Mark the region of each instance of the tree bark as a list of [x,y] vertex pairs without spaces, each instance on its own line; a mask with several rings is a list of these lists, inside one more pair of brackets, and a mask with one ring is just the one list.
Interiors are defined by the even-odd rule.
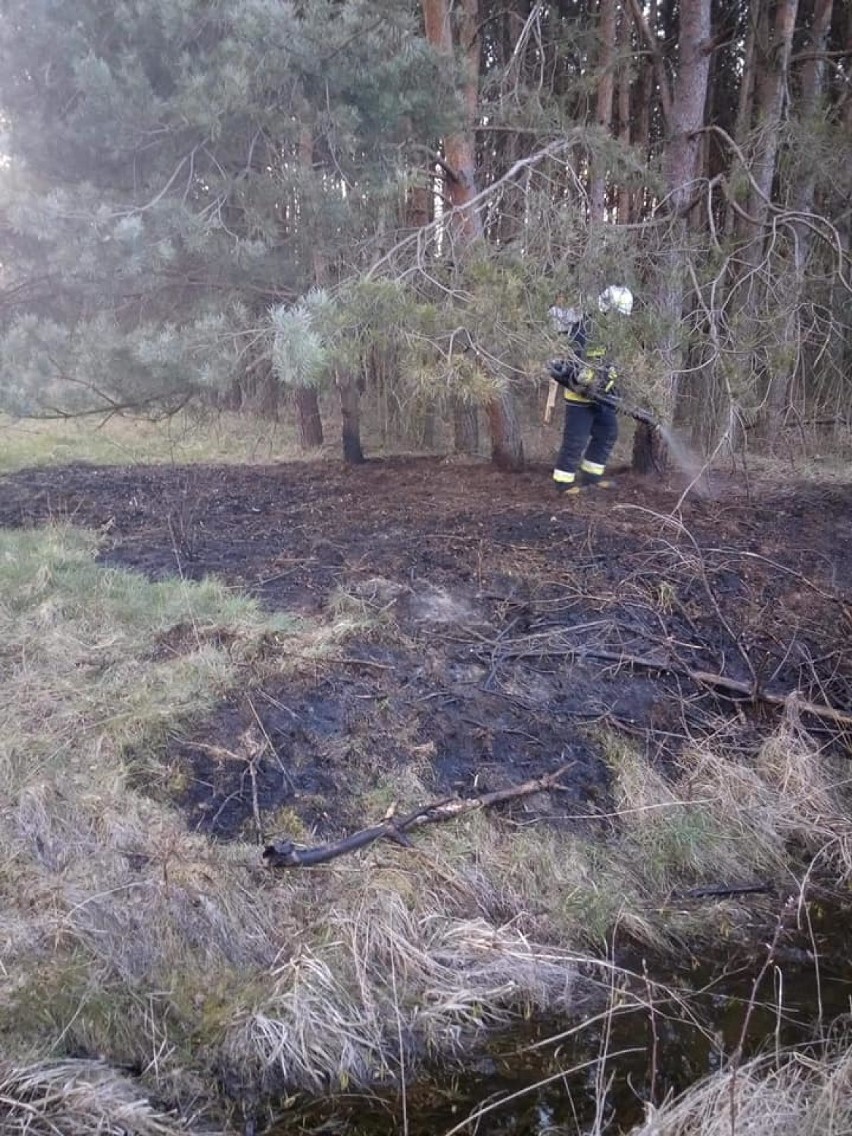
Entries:
[[317,391],[312,387],[302,387],[294,388],[294,402],[296,413],[300,448],[304,450],[315,449],[322,446],[324,441],[323,428],[319,408]]
[[[825,54],[833,13],[833,0],[815,0],[813,15],[807,42],[807,48],[810,54],[803,64],[800,75],[800,94],[797,105],[797,117],[805,124],[815,119],[819,112],[823,95],[826,66]],[[813,163],[808,163],[805,168],[794,196],[796,212],[809,213],[813,209],[816,180],[816,170]],[[801,275],[808,257],[813,237],[812,228],[800,221],[796,227],[796,246],[795,251],[797,270]]]
[[264,367],[260,376],[256,383],[255,403],[257,410],[262,416],[275,422],[279,422],[279,411],[281,388],[273,372],[271,365],[267,363]]
[[668,461],[663,442],[659,431],[642,421],[637,421],[633,441],[631,469],[642,476],[664,472]]
[[759,46],[760,66],[756,76],[756,126],[759,132],[752,172],[754,186],[751,191],[748,212],[762,223],[767,216],[779,145],[779,132],[789,72],[789,64],[799,0],[776,0],[777,4],[768,42]]
[[[479,73],[481,52],[478,0],[458,0],[458,43],[462,56],[464,73],[463,94],[464,128],[443,138],[445,163],[444,176],[447,199],[451,208],[447,230],[454,243],[453,255],[461,261],[472,244],[484,237],[482,216],[472,203],[477,196],[475,126],[479,105]],[[523,445],[511,391],[505,389],[491,398],[485,408],[491,434],[493,460],[500,468],[516,470],[523,467]],[[454,49],[452,15],[449,0],[422,0],[426,36],[431,45],[442,54],[452,57]]]
[[[599,74],[596,99],[596,125],[607,134],[611,131],[612,123],[615,73],[616,21],[616,0],[600,0],[598,35],[598,68]],[[606,205],[606,166],[600,156],[596,156],[591,164],[593,169],[589,197],[589,209],[590,221],[597,224],[604,220]]]
[[432,220],[431,197],[428,185],[413,185],[408,191],[406,203],[406,224],[413,229],[419,229],[429,224]]
[[355,377],[350,372],[339,372],[336,381],[340,400],[342,423],[342,441],[344,461],[348,464],[362,464],[365,460],[362,448],[360,429],[360,395]]
[[[616,77],[617,84],[618,134],[620,142],[626,151],[631,142],[631,68],[628,60],[631,44],[631,25],[626,13],[622,9],[618,24],[618,41],[621,57]],[[632,210],[633,196],[629,188],[622,183],[618,188],[617,211],[617,220],[619,224],[627,224],[633,220]]]
[[[651,127],[654,80],[654,62],[646,55],[641,55],[638,63],[639,73],[637,82],[636,101],[636,108],[633,125],[633,135],[635,143],[640,149],[647,164],[652,158]],[[633,221],[639,221],[644,215],[646,202],[645,193],[642,188],[638,188],[631,194],[630,216]]]
[[485,408],[490,430],[492,462],[500,469],[511,472],[518,472],[524,468],[524,455],[522,435],[520,424],[510,392],[504,390],[492,397]]
[[[684,367],[684,346],[681,335],[687,267],[686,216],[694,198],[701,159],[701,131],[704,125],[711,53],[711,0],[681,0],[679,12],[678,58],[675,82],[670,86],[660,57],[655,29],[648,26],[638,0],[630,0],[638,30],[648,44],[655,60],[666,131],[663,167],[672,226],[659,303],[666,327],[660,349],[662,364],[669,377],[670,412],[674,415],[679,397],[683,397],[680,380]],[[653,455],[653,447],[660,445],[637,428],[633,459],[636,472],[647,473],[653,467],[652,456],[662,462],[663,454]]]
[[[478,0],[461,0],[459,7],[458,43],[462,55],[464,74],[462,89],[464,124],[461,130],[445,136],[443,140],[445,187],[447,200],[452,212],[448,220],[452,236],[462,247],[483,236],[482,218],[478,210],[468,204],[476,197],[476,161],[474,129],[478,107],[479,91],[480,43],[478,32]],[[454,52],[454,41],[450,0],[422,0],[427,41],[440,53],[452,59]]]
[[[304,449],[315,449],[323,444],[324,436],[317,391],[312,387],[301,387],[294,390],[294,403],[300,447]],[[307,173],[311,171],[313,166],[314,141],[312,128],[304,123],[300,129],[298,147],[299,161],[303,171]],[[322,285],[325,271],[325,263],[320,250],[315,250],[313,254],[314,282]]]
[[453,418],[453,444],[455,453],[476,454],[479,449],[479,422],[477,408],[469,402],[461,399],[455,399],[452,406]]
[[389,839],[406,847],[411,843],[406,839],[406,833],[427,823],[450,820],[474,811],[558,787],[560,779],[572,768],[574,762],[564,764],[554,772],[513,787],[494,791],[478,797],[439,800],[426,805],[403,817],[387,819],[381,823],[358,831],[336,842],[307,848],[299,847],[289,840],[280,841],[266,846],[262,854],[264,862],[269,868],[296,867],[307,867],[328,862],[338,857],[368,846],[378,840]]
[[[792,188],[793,207],[801,217],[794,225],[795,238],[793,250],[795,269],[795,295],[794,299],[796,338],[800,346],[797,352],[798,364],[794,364],[783,374],[775,376],[770,380],[769,397],[769,411],[772,421],[780,423],[795,395],[797,372],[802,378],[813,365],[814,344],[808,333],[808,328],[813,325],[813,311],[806,301],[806,275],[813,245],[813,230],[804,217],[813,212],[817,179],[817,163],[803,160],[796,184]],[[802,135],[811,124],[816,128],[822,111],[826,65],[825,55],[833,14],[833,0],[814,0],[810,24],[804,46],[807,54],[799,74],[799,95],[796,106],[796,115]]]
[[678,68],[670,102],[671,110],[667,123],[667,142],[664,155],[664,170],[671,210],[676,215],[682,215],[694,196],[696,179],[700,171],[701,132],[704,122],[710,64],[711,16],[711,0],[681,0],[678,48]]
[[[746,224],[750,238],[743,257],[747,269],[755,273],[749,300],[754,313],[766,293],[765,283],[760,278],[760,271],[766,256],[766,231],[779,148],[779,134],[789,77],[789,64],[799,0],[777,0],[773,21],[767,19],[768,35],[757,42],[754,111],[756,142],[751,172],[752,180],[747,206],[748,218]],[[762,350],[755,360],[755,369],[763,374],[766,392],[766,410],[759,431],[767,438],[774,438],[782,424],[788,408],[790,381],[789,369],[766,364]]]

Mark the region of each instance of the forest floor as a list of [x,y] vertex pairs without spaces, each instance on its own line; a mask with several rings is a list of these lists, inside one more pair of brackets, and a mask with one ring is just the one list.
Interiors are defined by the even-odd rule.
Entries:
[[[236,690],[210,717],[171,741],[169,760],[185,766],[181,799],[191,824],[217,838],[254,834],[257,806],[265,818],[287,804],[317,836],[332,838],[368,819],[353,813],[351,766],[360,751],[361,772],[416,761],[437,796],[501,788],[574,761],[567,791],[546,805],[558,811],[607,794],[606,764],[591,739],[600,723],[640,740],[650,761],[663,762],[688,740],[718,732],[721,714],[731,716],[741,737],[770,728],[787,694],[840,712],[842,734],[852,712],[852,510],[846,485],[751,483],[719,474],[701,497],[680,498],[681,487],[621,473],[617,488],[566,500],[554,495],[545,467],[510,477],[478,463],[392,457],[354,468],[326,465],[69,467],[23,470],[0,484],[0,525],[17,526],[67,520],[101,533],[101,562],[141,572],[151,579],[216,577],[277,610],[352,621],[346,648],[323,666],[314,663],[275,688]],[[259,727],[270,745],[256,765],[258,798],[246,790],[244,753],[248,730]],[[178,655],[196,642],[191,625],[170,630],[161,643],[163,655]],[[838,732],[828,709],[825,718],[805,713],[804,723],[818,733]]]
[[[655,973],[614,979],[611,964],[660,957],[664,981],[703,963],[726,970],[730,943],[768,972],[767,937],[777,966],[786,944],[796,967],[825,948],[818,983],[839,955],[837,998],[819,1006],[847,1006],[846,948],[832,938],[829,913],[845,906],[852,872],[852,819],[846,770],[852,737],[852,513],[848,484],[711,475],[698,496],[677,482],[618,474],[616,489],[557,498],[544,465],[510,476],[479,462],[392,456],[351,468],[338,463],[69,465],[18,469],[0,477],[0,851],[6,920],[0,965],[17,980],[0,999],[4,1053],[43,1056],[47,1065],[0,1067],[0,1090],[21,1103],[19,1131],[27,1125],[36,1085],[55,1075],[63,1087],[43,1107],[61,1131],[89,1133],[142,1091],[165,1108],[153,1131],[182,1131],[195,1111],[258,1131],[285,1098],[408,1081],[426,1059],[468,1052],[488,1032],[523,1017],[573,1021],[579,1007],[629,1002],[645,1021]],[[385,840],[312,870],[269,870],[261,853],[268,843],[332,844],[399,811],[511,789],[565,768],[558,783],[449,824],[426,824],[405,849]],[[678,1069],[659,1089],[676,1090],[716,1068],[760,1017],[752,1005],[721,1032],[699,1026],[700,1056],[679,1038],[628,1080],[652,1095],[666,1059]],[[68,1084],[104,1083],[100,1112],[69,1095]]]

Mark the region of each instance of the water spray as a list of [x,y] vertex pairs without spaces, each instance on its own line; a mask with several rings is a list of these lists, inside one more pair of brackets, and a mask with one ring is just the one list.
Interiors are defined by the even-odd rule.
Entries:
[[[625,402],[620,396],[602,394],[598,396],[590,395],[597,403],[610,407],[616,411],[646,425],[662,438],[669,458],[677,468],[691,480],[690,488],[694,488],[700,497],[706,497],[710,494],[705,475],[706,469],[702,462],[676,434],[673,429],[662,422],[647,410]],[[655,455],[651,459],[658,471],[663,472]]]

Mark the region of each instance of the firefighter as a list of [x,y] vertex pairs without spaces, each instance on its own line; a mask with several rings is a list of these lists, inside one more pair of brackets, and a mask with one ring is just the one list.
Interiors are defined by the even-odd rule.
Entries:
[[[555,328],[570,339],[570,357],[552,361],[549,365],[550,376],[564,388],[565,416],[562,443],[553,473],[554,488],[561,494],[576,494],[586,489],[612,485],[605,477],[606,465],[618,438],[618,421],[614,406],[598,399],[614,395],[617,378],[616,368],[608,359],[606,346],[597,339],[593,320],[574,309],[565,309],[559,301],[549,312]],[[633,294],[624,285],[608,285],[598,298],[599,312],[630,316],[633,306]]]

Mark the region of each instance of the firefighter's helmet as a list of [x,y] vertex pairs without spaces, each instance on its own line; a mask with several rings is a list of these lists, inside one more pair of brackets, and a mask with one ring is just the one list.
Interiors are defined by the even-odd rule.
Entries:
[[620,285],[608,285],[598,298],[598,307],[602,313],[614,311],[624,315],[630,315],[633,307],[633,295],[628,287]]

